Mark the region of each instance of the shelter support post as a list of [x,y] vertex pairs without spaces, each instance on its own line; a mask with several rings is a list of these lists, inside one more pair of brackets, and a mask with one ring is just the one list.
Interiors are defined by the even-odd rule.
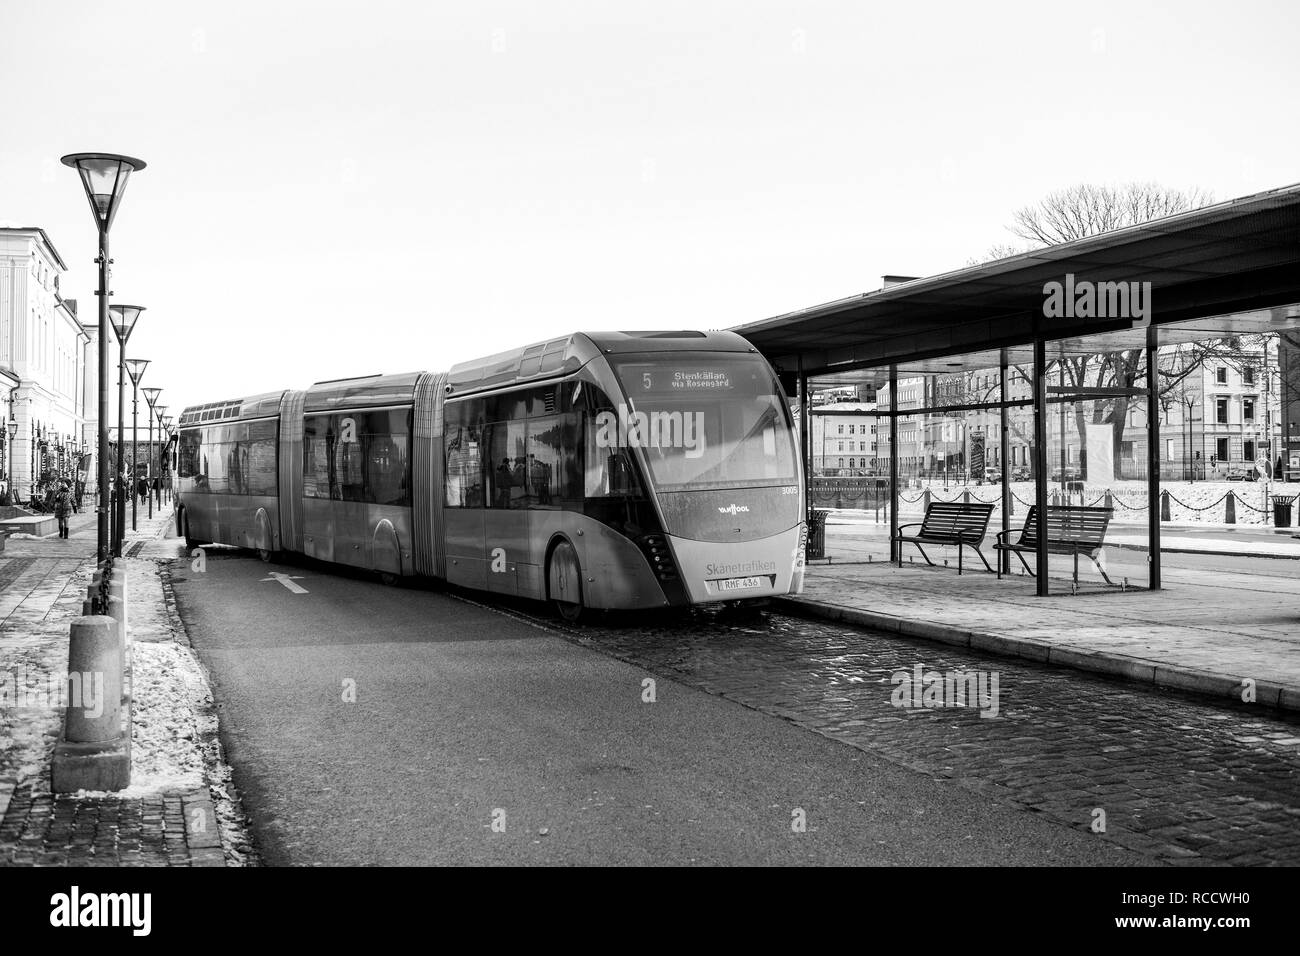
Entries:
[[1047,413],[1046,354],[1045,341],[1040,335],[1034,339],[1034,402],[1035,416],[1034,463],[1035,497],[1037,508],[1036,560],[1037,565],[1036,592],[1038,596],[1049,596],[1048,552],[1046,530],[1048,444],[1047,439]]
[[899,526],[898,512],[899,494],[898,433],[897,420],[898,398],[898,386],[897,365],[891,365],[889,376],[890,399],[889,418],[890,452],[890,559],[901,563],[901,544],[896,540]]
[[803,460],[804,497],[807,512],[806,519],[810,520],[813,506],[811,467],[811,449],[812,445],[810,408],[811,400],[808,377],[802,370],[802,356],[799,360],[798,389],[800,404],[800,413],[801,453]]
[[1148,558],[1149,565],[1148,586],[1151,591],[1161,589],[1161,534],[1159,502],[1161,489],[1159,444],[1160,440],[1159,411],[1158,355],[1159,339],[1157,326],[1153,322],[1146,329],[1148,457],[1147,464],[1148,476],[1148,519],[1149,523]]
[[[1010,527],[1011,499],[1011,464],[1009,459],[1008,412],[1007,406],[1008,396],[1008,354],[1005,348],[1000,351],[1000,431],[999,462],[1002,479],[1001,484],[1001,529],[1004,533],[1003,540],[1007,540]],[[1001,573],[1010,573],[1010,551],[998,551]]]

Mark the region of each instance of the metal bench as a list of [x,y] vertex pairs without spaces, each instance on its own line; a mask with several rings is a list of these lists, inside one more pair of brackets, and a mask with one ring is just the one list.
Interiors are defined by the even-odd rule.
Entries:
[[[893,539],[899,543],[898,564],[902,566],[902,542],[915,543],[928,565],[935,566],[924,549],[923,544],[958,546],[958,574],[963,572],[963,552],[966,547],[972,548],[990,572],[995,571],[980,550],[994,507],[992,503],[935,502],[929,504],[921,522],[901,525]],[[903,534],[903,529],[919,526],[920,531],[910,535]]]
[[[1113,508],[1089,506],[1048,506],[1046,528],[1048,554],[1068,554],[1074,557],[1074,582],[1078,581],[1078,559],[1081,554],[1091,560],[1108,585],[1113,583],[1097,559],[1103,548],[1106,532],[1113,513]],[[1015,532],[998,532],[994,550],[1013,552],[1031,576],[1036,575],[1023,558],[1023,552],[1037,553],[1038,535],[1037,505],[1030,508],[1018,541],[1011,543],[1006,538]],[[999,579],[1002,570],[999,563]]]

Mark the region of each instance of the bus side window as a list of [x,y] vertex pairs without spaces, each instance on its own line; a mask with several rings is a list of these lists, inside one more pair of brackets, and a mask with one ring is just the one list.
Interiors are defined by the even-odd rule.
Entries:
[[585,466],[584,490],[586,497],[638,496],[641,492],[629,449],[618,447],[605,447],[606,441],[601,440],[602,434],[608,436],[610,429],[601,430],[593,416],[586,421],[584,462]]
[[444,437],[446,452],[445,502],[448,507],[483,507],[480,431],[476,428],[449,424]]

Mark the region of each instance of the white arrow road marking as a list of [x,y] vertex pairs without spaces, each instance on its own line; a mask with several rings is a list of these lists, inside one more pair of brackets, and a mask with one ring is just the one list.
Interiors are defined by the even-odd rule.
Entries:
[[295,576],[272,571],[268,578],[259,579],[263,582],[270,581],[277,581],[294,594],[302,594],[309,593],[306,589],[294,583],[294,580],[299,580],[303,576]]

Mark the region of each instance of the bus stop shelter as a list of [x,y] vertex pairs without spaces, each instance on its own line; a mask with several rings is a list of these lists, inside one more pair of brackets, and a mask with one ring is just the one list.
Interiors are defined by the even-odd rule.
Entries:
[[[1049,505],[1049,421],[1089,402],[1118,400],[1144,412],[1149,588],[1160,589],[1161,420],[1159,350],[1209,340],[1280,331],[1300,333],[1300,183],[1122,229],[927,278],[899,281],[880,290],[831,302],[735,328],[772,362],[788,386],[797,381],[805,475],[811,475],[810,384],[872,384],[889,397],[875,413],[888,445],[891,541],[897,529],[900,474],[899,426],[921,415],[979,413],[1000,418],[998,459],[1002,464],[1002,530],[1009,532],[1008,442],[1019,417],[1031,433],[1033,500],[1042,516]],[[919,403],[900,396],[899,382],[921,376],[952,376],[969,372],[982,386],[949,402],[937,388]],[[1128,368],[1102,385],[1065,374],[1097,355],[1123,356]],[[1048,541],[1038,535],[1037,594],[1049,594]],[[1063,453],[1059,481],[1069,478]]]

